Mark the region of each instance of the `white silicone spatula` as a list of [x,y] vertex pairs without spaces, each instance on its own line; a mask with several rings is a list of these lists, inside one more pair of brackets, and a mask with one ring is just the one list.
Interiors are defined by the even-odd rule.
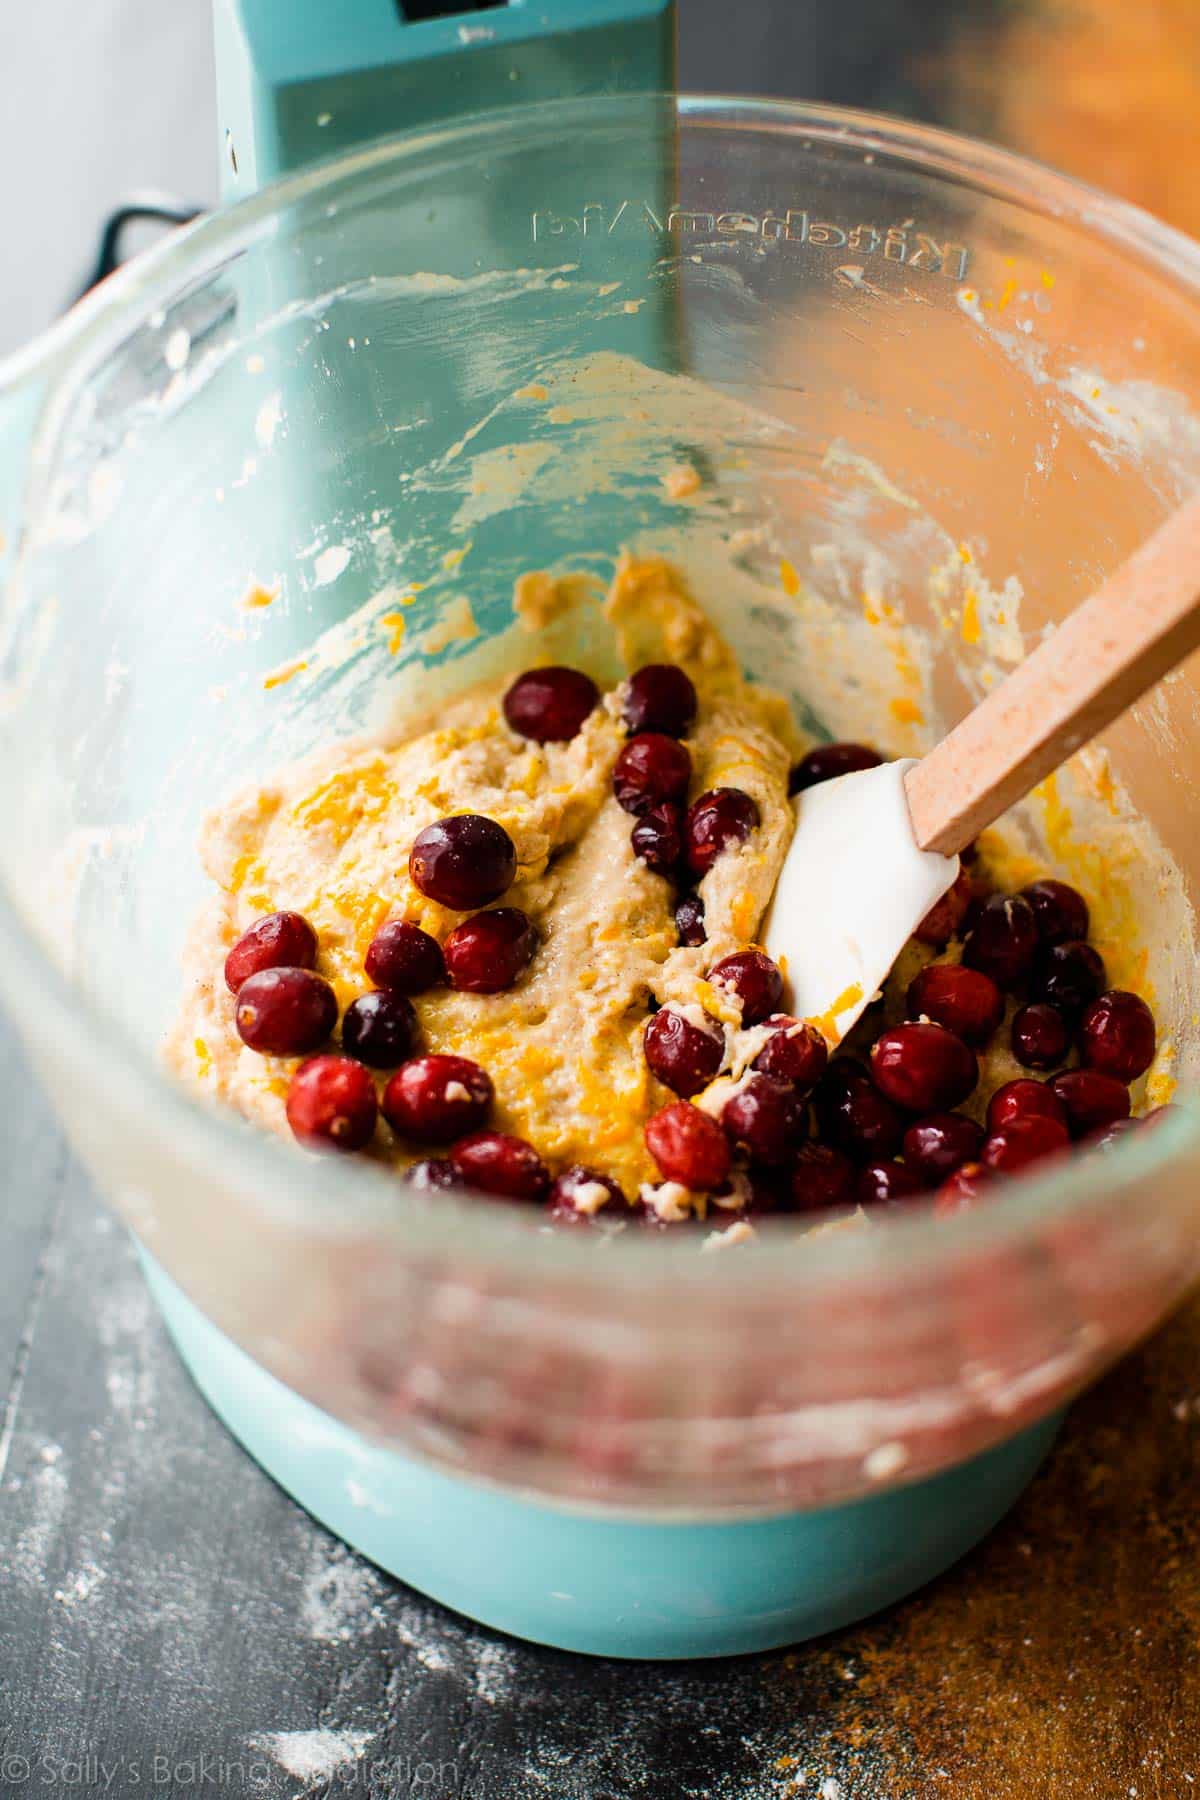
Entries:
[[796,796],[797,825],[767,920],[764,947],[787,971],[795,1015],[820,1019],[839,1041],[875,995],[914,928],[955,879],[960,851],[1200,644],[1200,494],[1195,495],[938,745],[922,759],[898,761],[828,781]]

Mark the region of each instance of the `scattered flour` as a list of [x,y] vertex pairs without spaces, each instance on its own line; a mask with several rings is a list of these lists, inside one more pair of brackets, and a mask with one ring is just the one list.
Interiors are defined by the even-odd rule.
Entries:
[[378,1621],[377,1607],[384,1590],[382,1579],[372,1568],[344,1546],[322,1540],[315,1544],[303,1584],[301,1603],[301,1620],[313,1641],[330,1644],[345,1643],[365,1633]]
[[311,1729],[313,1730],[270,1733],[251,1741],[253,1747],[264,1751],[292,1776],[311,1784],[328,1781],[340,1770],[359,1759],[374,1734],[358,1730]]

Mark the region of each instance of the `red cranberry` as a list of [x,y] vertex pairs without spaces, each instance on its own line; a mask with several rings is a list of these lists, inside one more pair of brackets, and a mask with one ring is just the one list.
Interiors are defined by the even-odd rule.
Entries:
[[1034,1114],[1028,1114],[1013,1120],[1001,1130],[988,1137],[979,1156],[984,1167],[998,1173],[1015,1173],[1033,1162],[1068,1147],[1069,1139],[1067,1127],[1057,1120]]
[[747,1027],[760,1023],[780,1007],[783,997],[783,978],[776,964],[762,951],[748,950],[735,953],[723,959],[708,974],[711,983],[730,992],[740,1000],[742,1025]]
[[303,916],[295,912],[281,911],[260,917],[241,937],[229,952],[224,965],[225,980],[230,990],[236,994],[249,977],[266,969],[286,966],[310,970],[315,967],[318,951],[317,932]]
[[909,1018],[926,1017],[952,1031],[971,1046],[982,1046],[990,1039],[1004,1015],[1004,997],[995,982],[981,971],[954,964],[930,964],[916,975],[907,991],[906,1008]]
[[1014,1057],[1022,1066],[1042,1070],[1056,1067],[1064,1061],[1069,1047],[1070,1035],[1066,1019],[1056,1007],[1043,1002],[1036,1002],[1017,1009],[1011,1027],[1011,1046]]
[[444,1144],[481,1126],[495,1095],[491,1078],[474,1061],[455,1055],[435,1054],[416,1058],[402,1065],[391,1077],[384,1090],[381,1110],[392,1129],[403,1136]]
[[575,1165],[558,1176],[550,1190],[550,1215],[556,1222],[574,1225],[589,1225],[596,1215],[611,1203],[622,1210],[626,1210],[625,1196],[618,1184],[608,1176],[582,1165]]
[[966,966],[987,973],[1002,989],[1009,989],[1019,984],[1028,974],[1038,942],[1036,919],[1030,902],[1018,894],[1014,896],[994,895],[983,903],[964,944],[963,961]]
[[1065,1108],[1072,1137],[1079,1138],[1130,1115],[1130,1098],[1126,1085],[1115,1076],[1093,1069],[1078,1069],[1064,1072],[1052,1078],[1049,1085]]
[[859,1172],[855,1190],[855,1197],[861,1206],[890,1205],[923,1192],[923,1183],[916,1173],[898,1162],[879,1161],[866,1164]]
[[717,788],[702,794],[688,810],[686,821],[687,854],[689,866],[696,877],[702,877],[726,848],[744,842],[759,823],[759,809],[752,798],[740,790],[732,788]]
[[[712,1195],[714,1203],[709,1209],[709,1221],[719,1227],[740,1218],[755,1217],[777,1210],[783,1202],[787,1179],[778,1169],[758,1167],[740,1171]],[[729,1203],[721,1205],[715,1203],[722,1200]]]
[[462,1139],[451,1148],[450,1159],[465,1182],[485,1193],[505,1198],[534,1201],[542,1199],[550,1186],[550,1174],[541,1158],[531,1145],[517,1137],[493,1131],[480,1131]]
[[633,674],[627,685],[622,714],[630,733],[655,732],[678,738],[685,736],[696,716],[697,698],[695,687],[684,670],[673,664],[647,664]]
[[652,871],[669,877],[680,865],[683,852],[683,815],[680,807],[669,802],[650,808],[634,825],[631,835],[631,843],[635,857],[645,862]]
[[599,693],[595,683],[585,673],[568,667],[553,666],[527,671],[514,681],[504,696],[503,711],[509,727],[520,736],[540,743],[566,741],[574,738],[598,702]]
[[1114,989],[1104,994],[1089,1006],[1080,1024],[1080,1054],[1084,1065],[1128,1082],[1135,1080],[1149,1068],[1156,1050],[1156,1030],[1154,1018],[1145,1001],[1132,992]]
[[743,1147],[751,1160],[770,1167],[782,1165],[803,1139],[806,1129],[806,1109],[793,1088],[760,1074],[751,1075],[725,1105],[721,1115],[721,1125],[732,1142]]
[[904,1023],[882,1033],[871,1049],[871,1078],[886,1098],[907,1110],[920,1113],[953,1108],[973,1090],[979,1075],[975,1055],[958,1035],[935,1023]]
[[328,1038],[337,1021],[338,1007],[334,990],[321,976],[301,968],[269,968],[247,978],[238,991],[235,1014],[236,1029],[244,1042],[259,1053],[280,1056],[301,1056],[315,1050]]
[[323,1055],[303,1063],[292,1078],[286,1102],[287,1119],[296,1138],[307,1145],[355,1152],[367,1145],[375,1130],[378,1106],[374,1082],[361,1063],[336,1055]]
[[1087,940],[1090,924],[1089,909],[1082,895],[1072,887],[1053,878],[1034,882],[1020,891],[1033,908],[1041,942],[1050,946],[1071,940]]
[[436,939],[416,925],[400,919],[392,919],[382,925],[369,946],[364,965],[367,976],[377,987],[405,995],[418,994],[445,981],[445,966],[441,948]]
[[1106,982],[1105,966],[1098,952],[1090,945],[1076,940],[1043,947],[1035,957],[1030,986],[1031,998],[1047,1002],[1074,1020],[1101,992]]
[[520,909],[505,907],[478,913],[458,925],[447,937],[443,949],[449,981],[457,990],[487,994],[499,992],[512,986],[532,960],[538,946],[538,937],[526,914]]
[[821,1135],[835,1147],[858,1162],[886,1159],[898,1153],[904,1129],[902,1114],[876,1088],[862,1065],[848,1056],[832,1061],[815,1088],[814,1098]]
[[405,1172],[405,1179],[409,1185],[422,1191],[444,1191],[463,1188],[464,1182],[449,1158],[429,1158],[414,1163]]
[[851,742],[840,742],[816,746],[806,754],[792,770],[789,781],[789,793],[793,795],[811,787],[846,774],[879,766],[884,760],[878,752],[868,746]]
[[763,1022],[772,1029],[772,1034],[752,1063],[753,1068],[778,1080],[790,1082],[800,1090],[809,1091],[823,1074],[828,1062],[828,1046],[821,1032],[812,1025],[784,1014],[776,1014]]
[[486,905],[501,897],[515,879],[517,864],[515,848],[507,831],[491,818],[469,813],[446,817],[425,828],[414,841],[409,860],[409,874],[416,888],[427,897],[451,909],[465,911],[473,907]]
[[815,1211],[851,1202],[854,1196],[855,1168],[850,1159],[838,1150],[824,1144],[812,1142],[801,1147],[792,1166],[791,1177],[791,1198],[796,1209],[803,1212]]
[[697,947],[708,941],[704,923],[704,903],[699,894],[685,894],[676,905],[674,917],[680,944],[686,947]]
[[966,871],[960,868],[953,884],[935,903],[916,928],[914,935],[922,943],[943,950],[960,929],[973,896],[972,882]]
[[1003,1130],[1014,1120],[1028,1116],[1042,1116],[1066,1125],[1068,1112],[1051,1085],[1028,1078],[1019,1078],[1003,1085],[993,1094],[989,1102],[987,1114],[987,1128],[990,1135]]
[[994,1180],[993,1173],[978,1163],[968,1163],[956,1170],[940,1188],[934,1203],[934,1214],[941,1216],[972,1210]]
[[717,1122],[686,1101],[678,1101],[652,1116],[644,1130],[646,1144],[664,1178],[696,1190],[712,1190],[720,1187],[729,1175],[731,1160],[728,1140]]
[[938,1186],[964,1163],[977,1161],[984,1136],[981,1127],[965,1115],[951,1112],[937,1112],[917,1121],[905,1132],[902,1147],[905,1164],[928,1186]]
[[1090,1147],[1102,1151],[1112,1150],[1124,1136],[1141,1129],[1145,1121],[1126,1118],[1116,1120],[1093,1136],[1090,1142]]
[[417,1029],[416,1015],[410,1001],[405,996],[390,990],[378,990],[361,996],[347,1008],[342,1025],[342,1047],[348,1056],[376,1068],[396,1067],[409,1054]]
[[672,1006],[664,1006],[649,1019],[644,1034],[644,1052],[651,1071],[659,1081],[676,1093],[686,1098],[704,1088],[719,1072],[725,1054],[724,1035],[714,1021],[712,1031],[693,1024]]
[[637,816],[664,802],[681,802],[685,799],[691,775],[691,757],[686,748],[674,738],[659,733],[643,733],[629,740],[620,753],[614,766],[612,780],[615,797],[624,810]]

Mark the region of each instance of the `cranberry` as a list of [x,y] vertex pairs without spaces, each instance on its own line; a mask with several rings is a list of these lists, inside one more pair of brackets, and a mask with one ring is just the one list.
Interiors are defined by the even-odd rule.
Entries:
[[286,1101],[287,1120],[296,1138],[309,1146],[355,1151],[367,1145],[375,1130],[378,1106],[374,1082],[362,1064],[342,1056],[324,1055],[303,1062],[292,1078]]
[[1014,1119],[1002,1129],[988,1137],[980,1154],[980,1160],[984,1167],[998,1173],[1015,1173],[1035,1161],[1066,1148],[1069,1142],[1068,1128],[1059,1121],[1033,1113]]
[[871,1049],[871,1078],[887,1099],[909,1111],[921,1113],[952,1108],[967,1097],[979,1079],[975,1055],[958,1035],[935,1023],[904,1023],[882,1033]]
[[367,976],[377,987],[405,995],[418,994],[445,981],[446,975],[442,950],[436,939],[416,925],[400,919],[392,919],[382,925],[369,946],[364,965]]
[[342,1044],[346,1055],[376,1068],[396,1067],[409,1053],[417,1030],[416,1017],[411,1001],[395,991],[378,990],[359,997],[347,1008],[342,1025]]
[[749,950],[735,953],[725,958],[708,973],[711,984],[731,992],[741,1003],[741,1019],[744,1028],[760,1023],[780,1007],[783,997],[783,978],[776,964],[761,951]]
[[813,1093],[822,1136],[854,1160],[863,1162],[891,1157],[898,1152],[904,1129],[902,1115],[875,1087],[863,1065],[845,1056],[832,1061]]
[[259,1053],[280,1056],[301,1056],[315,1050],[328,1038],[337,1021],[337,999],[331,986],[319,975],[299,967],[268,968],[246,978],[238,992],[235,1015],[236,1029],[244,1042]]
[[458,925],[448,936],[443,947],[448,977],[453,988],[473,993],[492,994],[511,987],[532,960],[538,945],[537,933],[525,913],[519,909],[504,907],[478,913]]
[[1064,1072],[1052,1078],[1049,1085],[1065,1108],[1072,1137],[1079,1138],[1130,1115],[1130,1098],[1126,1085],[1115,1076],[1093,1069],[1078,1069]]
[[858,1203],[864,1207],[882,1204],[892,1204],[923,1192],[923,1183],[916,1173],[898,1162],[877,1161],[866,1164],[859,1172],[855,1192]]
[[853,1198],[855,1175],[854,1164],[842,1152],[827,1145],[813,1142],[803,1145],[791,1167],[791,1194],[794,1207],[803,1212],[815,1211],[841,1204],[849,1204]]
[[752,798],[740,790],[732,788],[717,788],[702,794],[688,810],[686,821],[687,854],[689,866],[696,877],[702,877],[726,848],[745,841],[759,823],[759,809]]
[[704,902],[698,894],[687,894],[680,899],[675,909],[674,917],[680,944],[689,947],[697,947],[708,940],[704,924]]
[[473,907],[486,905],[499,898],[514,881],[517,867],[515,847],[507,831],[495,821],[480,815],[465,813],[444,818],[425,828],[414,841],[409,859],[409,874],[416,888],[427,897],[451,909],[464,911]]
[[509,727],[520,736],[540,743],[566,741],[574,738],[598,702],[599,693],[595,683],[585,673],[568,667],[553,666],[527,671],[514,681],[504,696],[503,711]]
[[1115,1147],[1122,1137],[1141,1129],[1145,1121],[1128,1118],[1115,1120],[1092,1137],[1089,1147],[1103,1151],[1108,1151]]
[[978,1160],[984,1134],[980,1126],[964,1115],[951,1112],[937,1112],[917,1121],[905,1132],[902,1147],[905,1164],[929,1187],[943,1183],[961,1164]]
[[584,1165],[575,1165],[558,1176],[550,1190],[550,1215],[556,1222],[577,1225],[587,1225],[611,1202],[624,1211],[626,1204],[625,1195],[613,1179]]
[[731,1223],[739,1218],[756,1217],[777,1210],[783,1202],[786,1179],[778,1169],[758,1167],[740,1171],[712,1195],[714,1203],[709,1209],[709,1221],[718,1226]]
[[464,1184],[456,1168],[448,1158],[429,1158],[414,1163],[405,1171],[405,1179],[409,1185],[423,1191],[444,1191],[462,1188]]
[[224,965],[225,980],[230,990],[236,994],[249,977],[269,968],[286,967],[313,969],[317,961],[318,939],[315,929],[302,915],[287,910],[261,916],[241,937],[229,952]]
[[1079,940],[1044,946],[1035,957],[1030,987],[1031,996],[1037,1000],[1048,1002],[1073,1019],[1099,995],[1105,986],[1106,974],[1103,960],[1093,947]]
[[455,1144],[449,1153],[452,1163],[466,1182],[485,1193],[505,1198],[534,1201],[542,1199],[550,1185],[550,1174],[541,1158],[531,1145],[517,1137],[493,1131],[479,1131]]
[[938,900],[917,926],[914,935],[921,943],[943,950],[962,925],[973,896],[972,882],[966,871],[960,868],[953,884]]
[[978,1163],[969,1163],[962,1166],[952,1174],[939,1190],[934,1203],[935,1214],[942,1216],[972,1210],[994,1179],[994,1174]]
[[964,944],[963,961],[966,966],[986,973],[1004,990],[1019,984],[1028,973],[1038,942],[1036,919],[1031,904],[1019,894],[1014,896],[995,895],[984,901]]
[[1020,1078],[1002,1085],[990,1098],[987,1114],[987,1127],[990,1135],[1002,1130],[1015,1119],[1030,1116],[1041,1116],[1066,1124],[1068,1111],[1050,1085],[1028,1078]]
[[1114,989],[1107,992],[1089,1006],[1080,1024],[1080,1051],[1083,1064],[1129,1083],[1143,1074],[1153,1061],[1156,1047],[1155,1019],[1145,1001],[1132,992]]
[[649,664],[636,671],[627,684],[622,715],[630,733],[654,732],[676,737],[685,736],[696,716],[697,698],[695,687],[684,670],[673,664]]
[[911,982],[907,991],[906,1008],[909,1018],[928,1018],[957,1034],[969,1045],[982,1046],[990,1039],[1004,1015],[1004,997],[991,977],[981,971],[954,964],[928,964]]
[[644,1130],[646,1144],[664,1178],[697,1190],[712,1190],[720,1187],[729,1175],[731,1161],[728,1140],[717,1122],[686,1101],[678,1101],[652,1116]]
[[773,1033],[752,1063],[755,1069],[776,1079],[790,1082],[799,1089],[806,1091],[812,1088],[823,1073],[828,1063],[828,1046],[821,1032],[811,1025],[784,1014],[777,1014],[764,1021]]
[[1056,1067],[1064,1061],[1069,1047],[1070,1033],[1065,1017],[1056,1007],[1044,1002],[1035,1002],[1018,1009],[1013,1018],[1011,1028],[1011,1045],[1014,1058],[1024,1067],[1042,1070]]
[[491,1078],[473,1061],[456,1055],[433,1054],[411,1060],[400,1067],[389,1080],[383,1092],[382,1109],[388,1124],[400,1135],[433,1142],[448,1142],[481,1126],[495,1094]]
[[714,1021],[712,1030],[695,1025],[672,1006],[664,1006],[650,1018],[645,1029],[643,1044],[647,1062],[656,1078],[674,1092],[686,1098],[704,1088],[719,1071],[725,1055],[724,1035]]
[[794,795],[811,787],[846,774],[879,766],[884,760],[878,752],[868,746],[851,742],[840,742],[816,746],[806,754],[792,770],[789,780],[789,793]]
[[1041,942],[1050,946],[1071,940],[1085,940],[1088,936],[1090,921],[1088,906],[1082,895],[1073,887],[1054,879],[1044,879],[1033,883],[1021,891],[1033,909]]
[[674,738],[659,733],[643,733],[629,740],[620,753],[614,766],[612,780],[615,797],[623,809],[637,816],[664,802],[680,802],[685,799],[691,775],[691,757],[686,748]]
[[770,1167],[782,1165],[803,1139],[806,1129],[806,1109],[793,1088],[761,1074],[752,1074],[727,1102],[721,1114],[721,1125],[732,1142],[743,1147],[751,1160]]
[[653,807],[637,820],[631,834],[631,843],[635,857],[645,862],[652,871],[669,877],[680,865],[683,852],[683,815],[680,807],[670,803],[664,803]]

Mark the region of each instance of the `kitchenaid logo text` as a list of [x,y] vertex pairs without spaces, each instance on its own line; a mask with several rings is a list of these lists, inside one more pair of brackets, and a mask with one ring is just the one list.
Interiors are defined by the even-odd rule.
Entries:
[[532,213],[532,232],[535,243],[552,238],[602,239],[642,232],[673,239],[738,240],[849,250],[860,255],[877,256],[912,269],[939,274],[957,282],[965,276],[969,259],[969,247],[925,233],[912,219],[884,227],[865,222],[843,223],[817,218],[804,208],[761,214],[732,210],[718,212],[677,207],[663,214],[645,202],[626,199],[616,205],[586,204],[576,216],[541,210]]

